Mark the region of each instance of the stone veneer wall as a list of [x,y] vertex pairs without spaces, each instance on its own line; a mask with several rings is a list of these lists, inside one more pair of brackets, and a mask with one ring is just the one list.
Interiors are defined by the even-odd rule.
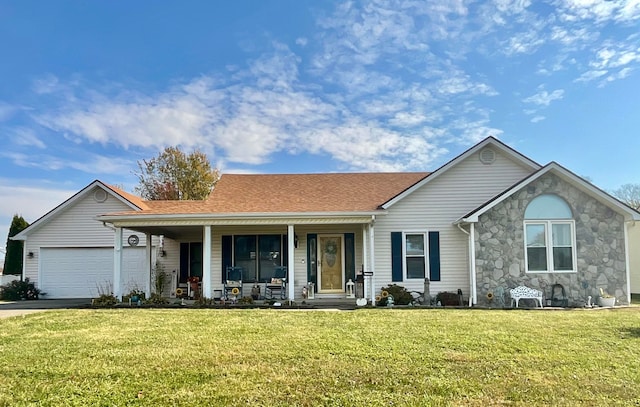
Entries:
[[[546,299],[551,297],[551,285],[558,283],[564,286],[570,306],[582,306],[590,295],[595,304],[601,288],[616,296],[618,303],[627,304],[627,287],[623,217],[606,206],[552,174],[547,174],[512,195],[480,217],[475,229],[478,306],[500,306],[504,303],[507,307],[511,303],[509,289],[523,285],[543,291]],[[530,201],[537,196],[550,193],[562,197],[571,208],[575,222],[577,257],[577,273],[526,273],[524,250],[524,212]],[[487,297],[488,292],[494,293],[494,299],[490,302]]]

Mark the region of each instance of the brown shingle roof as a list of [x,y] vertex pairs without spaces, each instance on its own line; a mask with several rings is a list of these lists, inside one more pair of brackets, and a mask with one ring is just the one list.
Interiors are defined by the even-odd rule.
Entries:
[[207,200],[199,201],[142,201],[139,197],[137,202],[129,198],[128,193],[117,191],[143,209],[142,211],[122,212],[113,215],[138,214],[261,213],[340,212],[353,212],[372,211],[430,174],[425,172],[406,172],[402,173],[339,173],[317,174],[223,174]]
[[408,173],[339,173],[317,174],[265,174],[257,175],[235,174],[224,174],[209,197],[211,212],[218,213],[230,212],[235,213],[304,212],[334,212],[369,211],[376,210],[381,205],[428,175],[424,172]]

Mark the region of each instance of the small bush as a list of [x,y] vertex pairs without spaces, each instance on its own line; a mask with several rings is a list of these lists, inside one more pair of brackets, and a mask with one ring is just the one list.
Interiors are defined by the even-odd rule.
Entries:
[[161,304],[159,305],[165,304],[169,304],[169,301],[163,297],[158,293],[152,293],[149,299],[145,300],[146,305],[147,304]]
[[252,297],[246,296],[244,296],[238,300],[238,304],[253,304],[254,301]]
[[[386,291],[394,300],[394,304],[399,305],[407,305],[411,303],[413,299],[413,297],[409,291],[407,291],[405,287],[394,284],[382,288],[380,292]],[[382,296],[377,303],[378,306],[387,306],[387,297]]]
[[0,288],[0,298],[6,300],[12,301],[25,300],[37,300],[42,292],[27,278],[23,281],[19,280],[15,280],[1,287]]
[[118,301],[116,297],[112,294],[101,294],[99,297],[92,300],[92,304],[95,306],[108,307],[116,305]]

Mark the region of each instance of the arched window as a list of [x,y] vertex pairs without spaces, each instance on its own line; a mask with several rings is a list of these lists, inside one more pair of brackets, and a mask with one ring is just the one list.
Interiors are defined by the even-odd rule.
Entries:
[[529,203],[525,211],[525,251],[527,272],[575,272],[575,261],[576,257],[575,246],[575,223],[573,219],[571,209],[564,199],[556,195],[546,194],[537,197]]

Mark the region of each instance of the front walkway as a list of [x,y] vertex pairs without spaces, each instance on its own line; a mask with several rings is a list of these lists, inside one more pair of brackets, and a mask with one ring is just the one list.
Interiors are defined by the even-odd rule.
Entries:
[[0,301],[0,318],[5,318],[56,309],[80,308],[84,308],[91,305],[91,299],[65,299],[63,300],[46,300],[24,301]]

